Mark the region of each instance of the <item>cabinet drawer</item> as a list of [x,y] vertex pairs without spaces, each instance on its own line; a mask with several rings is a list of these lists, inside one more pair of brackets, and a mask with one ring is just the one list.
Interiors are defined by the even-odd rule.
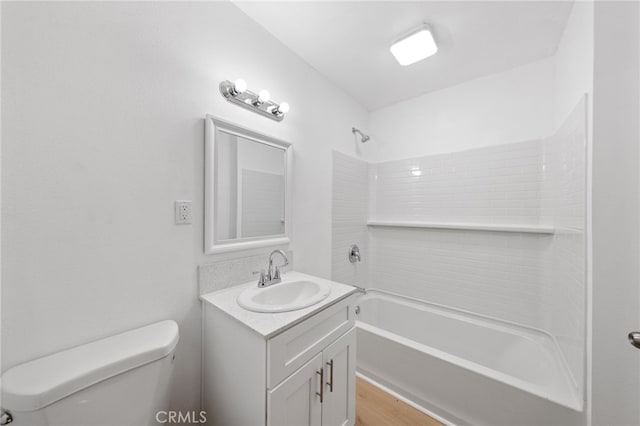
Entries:
[[353,302],[356,297],[350,296],[340,301],[269,340],[267,344],[267,387],[271,389],[319,353],[329,344],[346,332],[355,324],[355,316]]

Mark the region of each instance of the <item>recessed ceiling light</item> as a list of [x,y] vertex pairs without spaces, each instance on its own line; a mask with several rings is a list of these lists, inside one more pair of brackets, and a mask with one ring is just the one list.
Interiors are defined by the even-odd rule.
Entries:
[[435,54],[438,50],[434,39],[428,26],[424,24],[392,44],[390,50],[400,65],[405,66],[412,64]]

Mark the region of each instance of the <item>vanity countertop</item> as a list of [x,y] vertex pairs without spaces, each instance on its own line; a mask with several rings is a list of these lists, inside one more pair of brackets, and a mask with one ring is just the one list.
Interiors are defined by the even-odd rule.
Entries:
[[355,287],[298,272],[292,271],[282,275],[283,281],[307,280],[324,283],[330,287],[330,294],[322,301],[314,305],[299,310],[277,313],[260,313],[247,310],[241,307],[237,302],[237,298],[243,290],[258,285],[256,280],[226,289],[205,294],[200,296],[201,300],[219,309],[238,321],[242,323],[266,339],[270,338],[313,315],[318,312],[356,292]]

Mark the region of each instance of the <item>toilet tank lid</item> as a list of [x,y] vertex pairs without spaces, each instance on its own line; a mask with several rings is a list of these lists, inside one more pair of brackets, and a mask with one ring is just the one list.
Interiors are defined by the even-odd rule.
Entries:
[[4,373],[1,380],[3,408],[18,411],[30,411],[37,410],[94,384],[124,372],[165,357],[173,351],[179,339],[178,325],[173,320],[166,320],[66,350],[13,367]]

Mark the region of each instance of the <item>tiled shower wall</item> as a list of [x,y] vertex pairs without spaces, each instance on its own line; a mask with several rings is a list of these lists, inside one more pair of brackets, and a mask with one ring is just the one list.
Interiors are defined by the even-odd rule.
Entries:
[[577,386],[582,390],[584,383],[586,325],[586,174],[586,130],[587,102],[584,98],[574,109],[557,133],[544,142],[544,166],[545,174],[542,207],[544,220],[554,224],[556,231],[551,248],[544,253],[543,264],[541,316],[543,328],[555,336],[568,362]]
[[[333,155],[332,236],[332,279],[336,281],[364,287],[368,286],[368,277],[369,251],[367,221],[369,197],[368,163],[334,151]],[[362,261],[354,263],[349,262],[348,257],[349,248],[353,244],[357,244],[360,250]]]
[[539,327],[538,306],[541,297],[539,287],[540,265],[540,254],[550,242],[551,237],[546,236],[454,230],[411,229],[406,228],[376,228],[371,230],[372,268],[372,278],[371,287],[377,288],[477,313]]
[[447,154],[435,155],[396,161],[385,162],[371,165],[372,191],[372,203],[370,217],[379,220],[398,220],[463,222],[537,224],[540,216],[540,194],[542,182],[542,148],[539,140],[495,146]]
[[[584,104],[581,113],[574,113],[557,134],[547,139],[482,148],[461,152],[373,164],[369,165],[369,209],[362,207],[367,201],[362,195],[364,162],[339,154],[334,154],[333,261],[333,278],[338,281],[378,288],[546,330],[556,337],[580,388],[583,384],[585,321],[585,272],[584,226],[585,169]],[[554,235],[530,233],[383,227],[365,227],[367,218],[382,221],[413,221],[493,224],[552,225],[558,229]],[[363,260],[368,261],[370,281],[363,281],[364,273],[353,268],[346,260],[346,249],[352,241],[365,241],[367,233],[370,240]]]
[[[539,316],[541,267],[542,255],[554,239],[548,235],[517,233],[409,228],[371,227],[372,279],[371,286],[438,303],[536,327],[542,326]],[[404,220],[449,223],[453,222],[493,224],[538,224],[540,219],[543,157],[541,141],[531,141],[371,165],[371,189],[374,193],[370,217],[379,220]]]

